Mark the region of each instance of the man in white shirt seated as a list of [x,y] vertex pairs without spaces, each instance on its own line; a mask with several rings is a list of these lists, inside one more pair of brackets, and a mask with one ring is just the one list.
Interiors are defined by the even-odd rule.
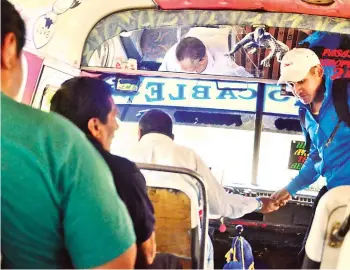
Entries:
[[255,211],[263,213],[268,213],[278,209],[277,203],[268,197],[247,197],[236,194],[228,194],[223,187],[216,179],[209,168],[195,151],[186,147],[178,145],[174,142],[174,136],[172,132],[173,125],[171,117],[165,112],[160,110],[152,109],[143,114],[139,122],[139,141],[126,155],[135,162],[139,162],[164,165],[180,167],[186,168],[195,171],[202,176],[206,184],[208,190],[209,212],[212,215],[217,215],[232,218],[238,218],[248,213]]
[[159,71],[181,72],[192,73],[233,76],[249,77],[253,77],[253,75],[246,71],[244,67],[238,65],[229,58],[225,56],[225,52],[216,49],[215,46],[210,46],[210,44],[206,44],[196,37],[185,37],[179,42],[172,46],[167,52],[159,69]]
[[[276,202],[268,197],[247,197],[236,194],[228,194],[216,179],[209,168],[200,157],[193,150],[183,146],[177,145],[174,141],[174,136],[172,132],[173,126],[171,117],[162,110],[152,109],[143,114],[139,122],[139,142],[125,155],[131,160],[135,162],[147,163],[172,166],[186,168],[195,171],[202,177],[206,184],[208,197],[209,213],[211,215],[228,217],[229,218],[238,218],[248,213],[254,212],[267,213],[273,212],[279,208]],[[143,173],[147,182],[152,181],[164,181],[164,174],[157,172],[144,171]],[[213,268],[213,252],[210,240],[209,242],[208,251],[209,256],[208,261],[209,269]],[[175,181],[182,177],[189,177],[178,174],[172,174],[171,181]]]

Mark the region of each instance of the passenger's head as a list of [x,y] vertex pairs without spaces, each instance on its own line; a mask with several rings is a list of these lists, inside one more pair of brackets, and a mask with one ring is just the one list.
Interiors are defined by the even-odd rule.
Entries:
[[187,37],[182,39],[177,46],[176,51],[176,57],[180,65],[182,70],[188,72],[202,73],[206,68],[208,64],[208,57],[206,52],[206,48],[202,41],[194,37]]
[[139,139],[140,139],[145,135],[151,133],[159,133],[167,136],[171,138],[172,139],[174,139],[174,136],[172,132],[173,125],[171,117],[168,114],[161,110],[156,109],[152,109],[143,114],[139,122]]
[[296,48],[286,53],[283,58],[281,62],[281,75],[278,83],[285,83],[293,90],[293,94],[304,104],[308,104],[312,103],[315,99],[323,79],[324,71],[322,67],[319,59],[315,53],[312,50],[304,48]]
[[17,94],[21,85],[22,79],[22,69],[21,56],[25,41],[25,27],[24,22],[12,4],[5,0],[1,0],[1,90],[10,97],[14,98]]
[[99,79],[84,77],[75,77],[64,82],[59,90],[54,95],[51,101],[51,110],[64,116],[70,120],[82,130],[86,134],[92,136],[101,143],[104,148],[109,151],[115,131],[119,128],[116,120],[117,114],[117,109],[111,96],[111,88],[107,83]]

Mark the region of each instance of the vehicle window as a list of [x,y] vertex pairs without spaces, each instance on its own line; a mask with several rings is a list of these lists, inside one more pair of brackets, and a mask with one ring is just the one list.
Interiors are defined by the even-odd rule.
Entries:
[[[253,151],[257,83],[246,84],[248,89],[244,91],[228,90],[218,90],[216,81],[205,81],[156,78],[144,78],[140,86],[139,91],[128,96],[116,94],[114,99],[120,111],[120,117],[123,123],[118,131],[112,148],[115,153],[123,153],[129,146],[137,141],[137,121],[144,111],[153,108],[163,109],[172,116],[174,123],[175,142],[188,147],[196,151],[204,160],[223,185],[230,185],[234,183],[250,183]],[[231,82],[233,88],[235,84]]]

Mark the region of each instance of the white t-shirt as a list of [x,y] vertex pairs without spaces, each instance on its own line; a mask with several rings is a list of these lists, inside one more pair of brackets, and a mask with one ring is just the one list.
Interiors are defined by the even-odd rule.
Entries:
[[[208,166],[204,162],[194,151],[186,147],[178,145],[168,136],[156,133],[145,134],[138,143],[126,153],[122,154],[134,162],[148,163],[186,168],[195,171],[203,178],[207,188],[209,211],[210,215],[221,216],[232,218],[238,218],[257,209],[258,203],[256,199],[252,197],[245,197],[241,195],[233,194],[228,194],[221,185],[215,178]],[[171,174],[174,176],[165,179],[164,174],[150,171],[143,171],[147,184],[150,181],[172,181],[180,183],[185,181],[176,181],[180,177],[189,177],[179,174]]]
[[[253,77],[253,75],[246,71],[244,67],[240,66],[235,63],[230,59],[224,55],[224,52],[220,52],[210,48],[206,43],[205,45],[207,49],[206,53],[208,57],[208,64],[205,70],[201,74],[219,75],[234,76],[249,77]],[[174,44],[168,51],[164,57],[163,61],[158,71],[181,72],[187,72],[182,70],[180,65],[176,57],[176,50],[178,43]]]

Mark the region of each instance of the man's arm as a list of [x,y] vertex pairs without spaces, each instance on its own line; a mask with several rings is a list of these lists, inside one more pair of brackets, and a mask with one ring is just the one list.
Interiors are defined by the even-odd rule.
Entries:
[[70,147],[64,149],[66,154],[64,161],[58,173],[57,177],[63,193],[63,200],[60,205],[62,214],[63,230],[65,245],[75,268],[93,268],[98,267],[109,268],[133,268],[136,254],[134,229],[130,217],[124,204],[119,197],[116,191],[111,174],[109,169],[101,157],[86,139],[84,136],[72,136],[77,134],[72,133],[69,143]]
[[319,155],[317,149],[316,150],[312,144],[311,149],[309,155],[307,159],[299,172],[299,174],[288,184],[286,188],[287,190],[292,196],[298,192],[298,191],[303,189],[307,187],[313,183],[319,178],[319,174],[316,171],[314,165],[314,161],[315,159],[319,159]]
[[130,215],[133,221],[135,231],[137,239],[138,250],[143,253],[138,255],[138,260],[143,259],[145,263],[149,265],[153,263],[156,253],[156,245],[154,228],[155,220],[154,213],[154,209],[152,204],[148,196],[145,178],[140,171],[133,163],[130,174],[129,179],[124,179],[130,182],[125,191],[127,196],[123,196],[123,200],[124,200],[128,209]]
[[284,206],[292,197],[294,195],[300,190],[301,190],[315,182],[318,179],[319,175],[316,171],[314,167],[314,159],[319,158],[317,150],[312,146],[309,155],[298,175],[284,188],[275,192],[271,196],[272,199],[278,201],[279,206]]
[[134,268],[134,264],[136,257],[136,246],[134,243],[128,250],[118,257],[109,262],[106,263],[95,268],[93,269],[132,269]]
[[153,232],[149,238],[140,245],[140,249],[143,254],[143,257],[147,265],[151,265],[154,261],[156,254],[156,244],[155,233],[153,230]]
[[228,194],[225,190],[215,178],[210,169],[208,168],[200,157],[194,153],[196,158],[197,170],[196,168],[197,173],[203,177],[207,185],[207,190],[209,205],[209,210],[210,214],[214,215],[218,215],[231,218],[238,218],[248,213],[255,211],[260,206],[256,198],[250,197],[246,197],[241,195],[235,194]]

